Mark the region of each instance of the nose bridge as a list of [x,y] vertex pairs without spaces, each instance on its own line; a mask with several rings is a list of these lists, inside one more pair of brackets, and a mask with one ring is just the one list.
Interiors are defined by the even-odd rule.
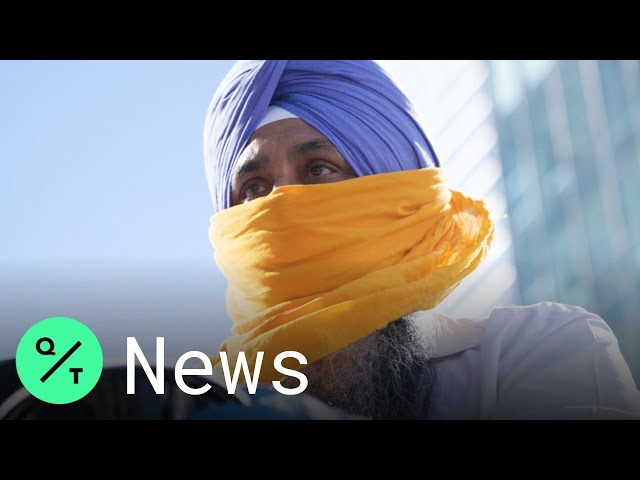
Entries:
[[273,188],[286,185],[296,184],[300,183],[295,166],[288,155],[287,142],[280,141],[280,137],[274,146],[272,161],[274,166],[273,177],[274,183]]
[[300,184],[301,183],[294,174],[290,174],[287,172],[277,177],[274,182],[273,188],[288,185]]

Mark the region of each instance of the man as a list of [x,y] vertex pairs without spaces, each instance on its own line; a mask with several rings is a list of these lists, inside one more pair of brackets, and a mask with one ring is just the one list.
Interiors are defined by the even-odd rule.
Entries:
[[[446,176],[410,102],[377,63],[366,61],[254,61],[237,63],[214,94],[205,123],[204,142],[206,173],[216,213],[211,218],[210,236],[217,264],[228,279],[227,306],[234,323],[233,335],[220,347],[232,365],[244,354],[252,367],[261,361],[260,382],[283,381],[285,386],[296,387],[298,379],[284,378],[272,365],[278,353],[294,350],[302,353],[310,363],[302,366],[293,361],[285,366],[302,371],[310,381],[305,393],[352,414],[376,419],[535,418],[631,418],[640,415],[640,397],[611,329],[603,320],[579,307],[545,303],[530,306],[497,308],[485,319],[455,319],[433,313],[432,309],[482,261],[493,238],[493,225],[483,204],[447,187]],[[214,360],[216,374],[222,373],[219,355]]]

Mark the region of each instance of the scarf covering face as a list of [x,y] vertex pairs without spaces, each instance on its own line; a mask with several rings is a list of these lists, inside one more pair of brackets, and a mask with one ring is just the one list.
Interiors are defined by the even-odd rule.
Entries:
[[[231,372],[235,366],[238,353],[244,351],[252,372],[258,351],[265,352],[259,381],[266,382],[283,378],[272,366],[277,354],[291,350],[301,352],[310,363],[347,346],[409,313],[433,308],[449,294],[485,257],[493,236],[494,226],[482,201],[473,200],[447,188],[444,170],[437,167],[366,176],[328,184],[278,186],[269,195],[222,211],[212,216],[209,232],[217,264],[228,280],[227,311],[234,322],[233,334],[219,349],[228,353]],[[298,362],[289,358],[282,363],[286,368],[300,369]],[[217,374],[222,372],[219,356],[212,361]]]
[[315,60],[238,61],[225,77],[213,97],[206,116],[204,131],[204,152],[206,173],[215,211],[227,208],[231,205],[230,177],[234,167],[248,140],[264,116],[269,105],[279,106],[296,115],[328,138],[335,146],[358,176],[430,167],[436,167],[440,165],[412,104],[382,68],[373,61]]

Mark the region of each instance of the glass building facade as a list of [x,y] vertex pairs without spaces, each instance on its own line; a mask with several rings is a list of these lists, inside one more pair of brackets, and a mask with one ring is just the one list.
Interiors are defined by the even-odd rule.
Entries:
[[602,61],[512,62],[489,62],[492,97],[495,103],[494,116],[498,132],[499,154],[503,172],[521,300],[526,304],[547,300],[579,305],[603,317],[615,332],[637,383],[640,375],[640,61]]

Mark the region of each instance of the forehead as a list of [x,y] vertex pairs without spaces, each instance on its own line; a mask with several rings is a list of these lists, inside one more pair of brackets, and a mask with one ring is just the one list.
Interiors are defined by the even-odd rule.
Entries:
[[302,120],[296,118],[281,120],[265,125],[256,130],[251,136],[248,141],[240,156],[240,160],[248,153],[253,153],[261,148],[278,143],[287,144],[302,142],[313,138],[324,137],[320,132]]

